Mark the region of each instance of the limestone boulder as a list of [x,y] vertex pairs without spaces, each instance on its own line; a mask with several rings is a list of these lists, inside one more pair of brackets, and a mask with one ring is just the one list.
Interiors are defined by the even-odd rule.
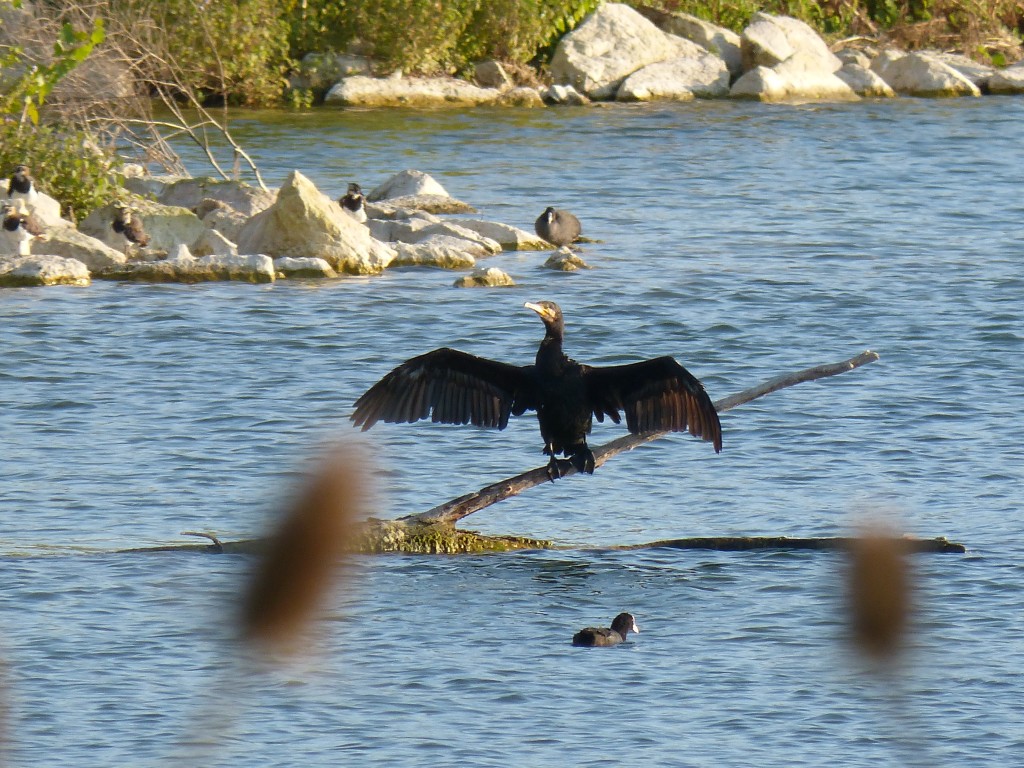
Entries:
[[193,244],[190,250],[197,257],[212,255],[227,256],[238,256],[238,247],[220,232],[214,229],[206,229]]
[[581,257],[569,249],[564,247],[559,249],[549,257],[543,264],[544,268],[559,271],[570,272],[582,269],[591,269],[590,265]]
[[565,106],[584,106],[590,103],[590,99],[580,93],[572,85],[556,84],[544,90],[540,94],[543,101],[547,104]]
[[808,68],[812,67],[832,73],[840,69],[842,62],[831,52],[823,39],[806,23],[795,18],[759,12],[754,14],[741,36],[741,50],[744,73],[759,67],[773,68],[800,52]]
[[980,96],[980,90],[966,76],[931,55],[919,52],[905,53],[893,50],[885,50],[872,61],[872,69],[896,92],[903,95],[929,97]]
[[290,78],[290,86],[297,89],[311,89],[319,91],[327,90],[343,78],[355,75],[369,75],[372,71],[372,61],[364,56],[344,53],[340,54],[310,52],[302,58],[296,71]]
[[866,98],[890,98],[896,95],[892,88],[876,73],[858,63],[848,61],[835,73],[837,77],[847,84],[858,96]]
[[453,282],[454,287],[508,287],[516,285],[514,281],[507,273],[497,268],[493,267],[484,268],[478,267],[469,275],[460,277]]
[[538,89],[526,86],[515,87],[502,91],[495,103],[499,106],[508,107],[533,108],[540,108],[546,105]]
[[125,264],[126,258],[124,253],[98,239],[85,234],[72,226],[54,227],[48,231],[48,239],[44,247],[46,251],[55,255],[81,262],[92,272],[98,272],[108,268],[119,266]]
[[476,210],[469,204],[445,195],[439,195],[422,194],[404,196],[365,204],[368,217],[372,219],[400,219],[414,217],[417,213],[450,214],[472,213]]
[[476,267],[476,255],[488,255],[478,249],[475,255],[472,251],[472,245],[464,241],[453,238],[436,235],[415,244],[395,243],[396,257],[393,263],[394,267],[413,266],[429,266],[447,269],[464,269]]
[[847,101],[859,98],[849,85],[832,72],[821,68],[820,61],[817,57],[798,53],[774,67],[759,66],[741,76],[731,87],[730,97],[754,99],[766,102],[819,101]]
[[279,277],[296,279],[309,278],[332,278],[339,277],[337,273],[324,259],[312,257],[300,258],[280,257],[274,260],[274,267]]
[[177,249],[181,254],[173,258],[154,261],[132,261],[118,268],[106,270],[100,276],[106,279],[140,282],[169,283],[195,283],[217,281],[239,281],[253,283],[272,283],[276,277],[273,261],[265,255],[221,256],[214,255],[197,258]]
[[992,94],[1017,94],[1024,93],[1024,60],[1013,65],[1001,70],[997,70],[989,80],[989,89]]
[[677,58],[651,64],[629,75],[621,84],[616,94],[616,101],[647,101],[658,100],[691,101],[697,98],[719,98],[729,95],[730,71],[722,59],[707,52],[696,57]]
[[954,69],[971,81],[983,94],[989,92],[989,85],[991,79],[997,71],[996,68],[976,61],[964,55],[950,52],[935,50],[927,50],[922,52],[930,55]]
[[652,63],[683,57],[697,58],[706,51],[695,43],[664,32],[635,10],[622,3],[603,3],[572,31],[560,40],[550,64],[551,73],[555,83],[571,85],[591,99],[612,99],[624,79],[634,72]]
[[196,209],[205,198],[224,203],[245,216],[252,216],[270,207],[275,199],[275,193],[251,185],[241,181],[216,179],[206,177],[180,179],[165,185],[157,199],[165,205]]
[[273,257],[322,257],[338,272],[352,274],[379,274],[396,256],[391,248],[372,238],[366,226],[344,213],[336,203],[318,190],[307,178],[297,171],[293,171],[279,191],[276,201],[271,207],[249,219],[239,232],[236,242],[240,253],[268,254]]
[[473,231],[499,244],[502,250],[522,250],[527,251],[548,250],[552,247],[550,243],[540,238],[534,233],[507,224],[476,219],[468,219],[460,218],[451,220],[460,227]]
[[733,79],[738,78],[743,72],[742,64],[741,36],[732,31],[686,13],[677,12],[669,13],[646,7],[641,12],[663,31],[692,41],[724,61]]
[[417,170],[409,169],[395,174],[381,184],[376,187],[366,196],[368,201],[373,202],[382,200],[421,195],[432,196],[451,197],[441,184],[428,174]]
[[484,88],[492,88],[500,90],[506,90],[511,88],[514,84],[512,78],[509,76],[504,67],[500,62],[492,60],[487,60],[475,64],[474,69],[474,79],[478,85]]
[[[148,247],[154,250],[169,251],[179,244],[191,245],[201,235],[205,228],[199,218],[188,208],[167,205],[141,198],[132,200],[131,205],[143,222],[144,229],[150,238]],[[111,225],[115,215],[115,204],[111,203],[94,211],[79,224],[79,231],[96,238],[113,248],[120,250],[123,246],[124,238],[113,231]]]
[[462,80],[451,78],[414,78],[398,77],[378,78],[357,75],[341,79],[325,95],[325,103],[346,106],[371,107],[408,107],[417,108],[440,107],[466,107],[494,103],[500,95],[500,90],[493,88],[482,88]]
[[229,207],[213,209],[200,218],[204,226],[218,232],[231,242],[237,242],[238,236],[241,229],[249,219],[249,217]]
[[26,256],[0,256],[0,287],[19,287],[61,285],[85,286],[91,283],[89,269],[80,261],[59,256],[42,254]]

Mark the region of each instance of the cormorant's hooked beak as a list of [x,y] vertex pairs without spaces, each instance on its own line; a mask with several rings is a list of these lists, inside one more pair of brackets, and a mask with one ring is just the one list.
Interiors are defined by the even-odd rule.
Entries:
[[523,305],[529,309],[535,312],[546,322],[554,319],[554,314],[550,308],[533,303],[528,302]]

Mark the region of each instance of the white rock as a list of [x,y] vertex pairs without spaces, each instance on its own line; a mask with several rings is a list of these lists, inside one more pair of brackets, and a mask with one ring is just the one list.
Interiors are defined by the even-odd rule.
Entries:
[[90,284],[90,276],[88,268],[80,261],[59,256],[41,254],[26,256],[0,256],[0,287],[16,287],[62,285],[86,286]]
[[562,247],[548,257],[543,266],[548,269],[568,272],[592,268],[580,256],[566,247]]
[[834,74],[843,81],[858,95],[867,98],[876,98],[883,97],[890,98],[896,95],[892,88],[875,72],[849,60]]
[[168,250],[167,258],[173,260],[190,260],[196,258],[191,252],[187,245],[183,243],[177,243]]
[[343,212],[335,202],[322,193],[301,173],[293,171],[279,191],[276,202],[267,210],[255,215],[241,228],[236,242],[240,252],[266,254],[271,256],[316,257],[325,259],[336,271],[352,274],[377,274],[389,265],[396,255],[391,248],[373,239],[365,226]]
[[504,90],[498,98],[496,104],[500,106],[510,107],[539,108],[544,106],[544,101],[538,89],[526,86],[520,86]]
[[471,268],[476,265],[475,255],[460,246],[470,244],[450,238],[435,237],[417,244],[395,243],[396,257],[392,266],[430,266],[448,269],[460,269]]
[[[205,229],[204,225],[192,211],[186,208],[166,205],[149,200],[135,199],[130,203],[142,220],[144,229],[150,238],[148,247],[155,250],[169,251],[179,244],[191,245]],[[96,238],[113,248],[121,250],[124,242],[123,236],[114,232],[111,226],[115,213],[114,202],[93,211],[79,224],[79,231]]]
[[213,209],[202,218],[203,224],[208,228],[218,232],[231,242],[236,242],[240,231],[249,218],[243,214],[231,208]]
[[477,267],[470,275],[461,277],[455,280],[453,284],[456,287],[506,287],[515,285],[514,280],[506,273],[498,268],[492,267],[487,268]]
[[804,55],[809,69],[812,61],[817,61],[817,68],[830,72],[836,72],[843,64],[830,50],[822,38],[806,23],[795,18],[758,12],[754,14],[741,37],[741,48],[745,73],[759,66],[772,68],[789,59],[799,51]]
[[616,95],[617,101],[640,101],[663,100],[690,101],[696,98],[717,98],[729,95],[730,72],[724,61],[719,57],[706,53],[694,58],[677,58],[651,64],[629,75],[620,86]]
[[513,84],[511,77],[509,76],[500,62],[492,60],[477,63],[474,67],[474,78],[479,86],[486,88],[495,88],[501,90],[505,90],[511,88]]
[[337,272],[322,258],[302,258],[280,257],[274,260],[274,268],[280,276],[287,278],[334,278],[338,276]]
[[652,20],[663,31],[689,40],[701,46],[724,61],[732,77],[735,78],[742,74],[742,63],[741,40],[739,35],[730,30],[686,13],[662,13]]
[[773,68],[759,66],[746,73],[733,84],[730,95],[736,98],[750,98],[768,102],[858,100],[858,96],[848,84],[831,72],[821,69],[820,59],[798,53]]
[[573,106],[583,106],[590,103],[590,99],[577,91],[572,85],[554,84],[540,94],[545,103],[558,105]]
[[989,80],[989,89],[991,93],[998,94],[1015,94],[1024,93],[1024,60],[1013,65],[1001,70],[997,70]]
[[266,191],[241,181],[216,179],[205,177],[181,179],[165,185],[157,200],[165,205],[195,209],[203,199],[213,199],[224,203],[246,216],[251,216],[270,207],[275,202],[275,192]]
[[215,281],[239,281],[255,283],[273,282],[276,277],[273,261],[265,255],[220,256],[214,255],[197,258],[183,254],[177,257],[158,261],[130,262],[120,268],[108,270],[101,276],[111,279],[145,282],[172,282],[193,283]]
[[898,51],[886,50],[873,60],[871,69],[883,78],[895,92],[906,95],[929,97],[980,96],[980,90],[965,76],[948,65],[929,55],[918,52],[904,54]]
[[989,83],[991,78],[997,71],[994,67],[980,63],[964,55],[942,51],[932,50],[926,50],[921,52],[932,56],[959,72],[972,82],[981,92],[989,91]]
[[375,78],[358,75],[344,78],[332,87],[325,96],[325,103],[367,107],[403,106],[417,108],[447,106],[457,107],[476,106],[495,102],[500,94],[499,90],[492,88],[482,88],[464,81],[451,78],[407,78],[401,77]]
[[592,99],[612,99],[623,80],[632,73],[652,63],[680,57],[697,57],[706,51],[695,43],[664,32],[629,6],[619,3],[604,3],[571,32],[559,41],[550,65],[552,76],[556,83],[569,84]]
[[206,229],[194,243],[191,249],[192,253],[199,257],[210,255],[233,256],[238,254],[238,247],[220,232],[213,229]]
[[503,250],[547,250],[551,248],[550,244],[533,233],[507,224],[476,219],[459,219],[450,220],[459,226],[473,231],[498,243]]
[[373,189],[367,196],[368,201],[388,200],[403,197],[426,195],[450,197],[449,193],[430,175],[419,171],[410,169],[397,173]]
[[108,245],[99,239],[85,234],[70,225],[60,226],[47,231],[48,238],[45,248],[49,253],[82,262],[92,272],[97,273],[109,268],[123,265],[127,259],[123,252]]

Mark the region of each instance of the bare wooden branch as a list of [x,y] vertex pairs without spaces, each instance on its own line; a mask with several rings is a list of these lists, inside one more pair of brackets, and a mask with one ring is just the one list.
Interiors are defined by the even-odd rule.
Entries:
[[[549,480],[546,466],[537,468],[487,486],[474,493],[464,495],[422,513],[405,516],[399,519],[407,523],[428,524],[443,523],[452,524],[473,513]],[[850,359],[839,363],[820,365],[797,372],[776,377],[759,385],[715,402],[715,408],[720,413],[781,389],[800,383],[844,373],[879,359],[876,352],[866,351]],[[594,449],[595,465],[600,466],[613,456],[664,436],[666,431],[640,435],[629,434]],[[576,473],[577,469],[566,462],[563,477]]]

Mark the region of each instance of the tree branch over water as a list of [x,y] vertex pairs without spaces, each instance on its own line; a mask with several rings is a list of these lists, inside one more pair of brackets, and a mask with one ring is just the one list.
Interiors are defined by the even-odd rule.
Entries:
[[[476,492],[456,498],[425,512],[399,518],[402,522],[410,524],[452,524],[477,511],[536,486],[549,481],[547,467],[540,467],[487,486]],[[800,371],[775,377],[761,384],[715,402],[716,410],[721,413],[776,391],[798,384],[847,372],[879,359],[878,353],[866,351],[856,356],[838,363],[820,365]],[[640,435],[629,434],[594,449],[595,465],[600,466],[614,456],[664,436],[668,432],[658,432]],[[563,477],[577,473],[576,468],[566,462]]]

